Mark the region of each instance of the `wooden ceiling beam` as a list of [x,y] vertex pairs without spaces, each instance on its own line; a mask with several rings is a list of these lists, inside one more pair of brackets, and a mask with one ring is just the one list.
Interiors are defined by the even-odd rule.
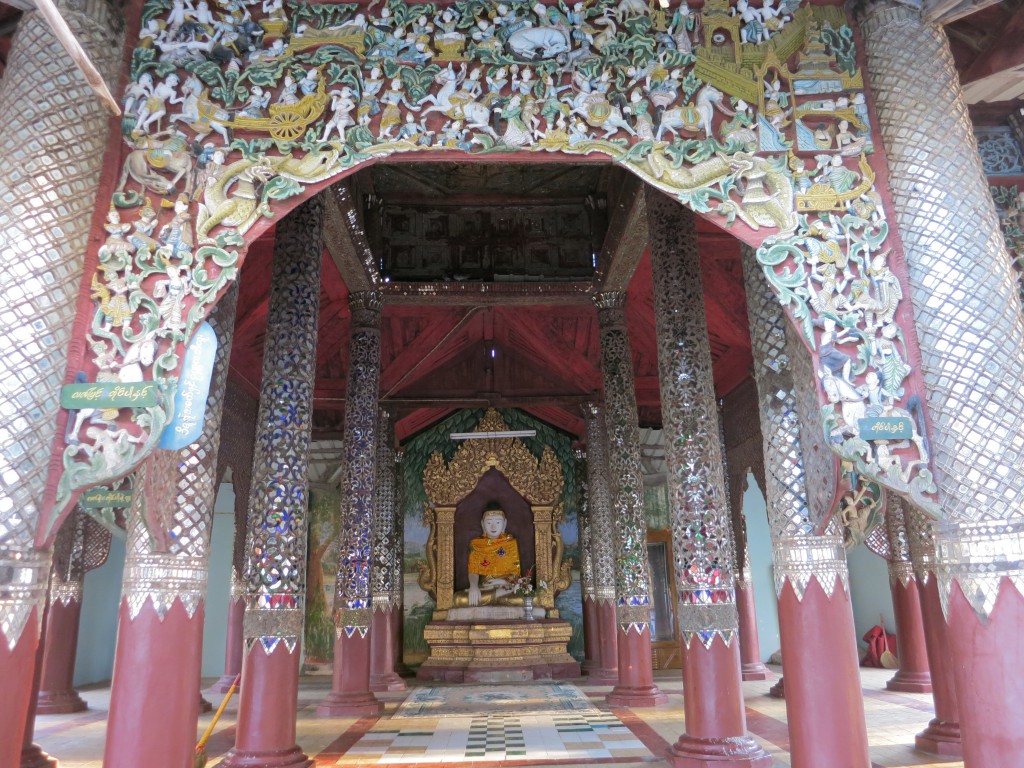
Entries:
[[946,25],[996,4],[1003,0],[923,0],[921,5],[923,17],[933,23]]
[[325,194],[325,204],[324,243],[350,292],[366,291],[379,288],[383,283],[374,257],[356,211],[354,202],[345,181],[331,186]]
[[595,288],[591,281],[528,282],[514,283],[510,282],[488,283],[449,281],[428,283],[392,282],[379,287],[388,305],[423,306],[521,306],[554,305],[558,306],[591,304]]
[[595,282],[598,292],[625,290],[644,253],[648,241],[647,214],[643,189],[645,184],[632,174],[627,174],[618,198],[614,201],[608,200],[610,205],[608,230],[598,260]]
[[980,54],[960,76],[961,84],[966,85],[1020,66],[1024,63],[1024,10],[1024,6],[1020,6],[986,45],[984,50]]
[[512,395],[507,396],[496,393],[481,392],[470,396],[445,398],[429,397],[402,397],[381,399],[382,405],[399,410],[413,410],[423,408],[443,408],[452,409],[493,407],[496,408],[537,408],[546,407],[577,408],[584,403],[594,399],[595,394],[572,394]]
[[418,335],[414,341],[400,352],[381,374],[381,384],[382,398],[387,398],[401,387],[410,385],[429,373],[444,360],[448,360],[467,348],[478,339],[476,335],[463,332],[479,313],[480,307],[474,307],[459,316],[449,315],[448,322],[438,322],[429,324],[424,332]]

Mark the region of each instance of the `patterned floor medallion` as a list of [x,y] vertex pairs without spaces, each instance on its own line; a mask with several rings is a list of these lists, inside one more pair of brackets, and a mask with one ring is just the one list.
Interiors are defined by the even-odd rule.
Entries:
[[590,700],[576,685],[565,683],[530,683],[525,685],[457,686],[433,686],[414,689],[408,698],[398,709],[395,718],[437,717],[443,711],[446,716],[473,715],[497,716],[512,715],[547,715],[571,712],[598,712]]

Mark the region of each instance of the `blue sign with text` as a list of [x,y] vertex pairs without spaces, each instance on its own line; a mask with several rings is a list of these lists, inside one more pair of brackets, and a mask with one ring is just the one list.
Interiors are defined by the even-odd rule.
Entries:
[[187,347],[180,379],[174,398],[174,417],[161,436],[160,449],[177,450],[185,447],[196,441],[202,432],[205,419],[207,401],[217,346],[216,334],[207,322],[203,322]]

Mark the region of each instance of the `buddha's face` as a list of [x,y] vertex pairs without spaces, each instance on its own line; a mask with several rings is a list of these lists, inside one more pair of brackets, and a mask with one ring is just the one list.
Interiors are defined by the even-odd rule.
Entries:
[[484,533],[489,538],[496,538],[504,532],[507,522],[503,512],[487,512],[483,517],[481,523]]

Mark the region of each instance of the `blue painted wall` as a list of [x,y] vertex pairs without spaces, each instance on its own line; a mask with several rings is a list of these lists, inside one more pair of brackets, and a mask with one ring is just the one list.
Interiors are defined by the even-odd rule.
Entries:
[[[74,680],[76,686],[108,681],[112,675],[125,549],[123,540],[114,538],[107,563],[86,575]],[[203,650],[202,675],[206,677],[219,677],[223,671],[232,546],[234,533],[233,490],[231,484],[222,484],[216,499],[211,548],[211,556]]]
[[748,544],[755,598],[759,644],[763,662],[767,660],[780,646],[780,640],[777,607],[773,577],[770,532],[767,519],[766,502],[752,474],[747,477],[747,488],[743,500],[743,508],[747,526]]

